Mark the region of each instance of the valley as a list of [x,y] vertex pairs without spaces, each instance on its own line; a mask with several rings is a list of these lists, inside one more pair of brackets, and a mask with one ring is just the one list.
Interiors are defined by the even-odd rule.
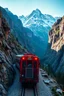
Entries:
[[[2,96],[2,94],[5,96],[20,96],[21,92],[21,85],[19,81],[19,72],[15,65],[17,63],[16,59],[16,55],[19,54],[29,53],[34,54],[38,56],[40,60],[40,65],[41,65],[43,69],[40,69],[39,78],[39,82],[37,85],[38,94],[39,96],[43,96],[44,93],[44,96],[56,96],[55,94],[59,93],[58,94],[58,96],[63,96],[62,91],[64,89],[63,85],[64,86],[64,16],[60,18],[58,16],[57,18],[52,16],[48,14],[42,14],[42,12],[38,9],[34,10],[27,16],[19,16],[15,15],[7,8],[0,7],[0,95]],[[53,74],[55,78],[53,78],[52,79],[51,74]],[[46,71],[42,70],[45,69]],[[44,76],[46,75],[47,77]],[[58,86],[61,85],[62,85],[62,86]]]

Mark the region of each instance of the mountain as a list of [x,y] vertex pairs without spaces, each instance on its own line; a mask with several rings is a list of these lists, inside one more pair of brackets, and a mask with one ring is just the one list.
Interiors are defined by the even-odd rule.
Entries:
[[56,22],[57,19],[50,15],[46,14],[42,14],[40,10],[38,9],[34,10],[33,10],[31,14],[27,16],[26,17],[22,15],[22,16],[19,17],[25,27],[29,28],[30,30],[34,32],[34,36],[35,35],[42,37],[44,33],[45,34],[48,34],[49,30],[50,30],[52,25]]
[[[32,11],[32,13],[31,14],[25,17],[25,16],[22,15],[22,16],[19,17],[19,18],[22,22],[25,27],[29,28],[32,31],[34,36],[35,36],[35,39],[36,37],[40,38],[40,41],[43,41],[41,42],[41,45],[39,45],[43,47],[43,43],[45,43],[44,48],[45,49],[45,46],[47,48],[47,43],[48,43],[48,33],[51,28],[52,25],[56,22],[57,19],[50,15],[47,14],[42,14],[41,11],[38,9]],[[41,50],[41,54],[43,49],[42,47],[41,49],[39,48]],[[36,44],[37,41],[33,43],[35,43],[34,45]],[[40,57],[43,56],[42,54]],[[42,42],[44,42],[42,43]],[[34,40],[33,40],[34,41]],[[39,43],[40,44],[40,43]],[[37,44],[38,45],[38,44]],[[36,47],[36,46],[35,46]],[[41,49],[42,49],[42,50]]]
[[[35,36],[39,37],[42,41],[43,42],[47,43],[46,44],[46,46],[43,46],[47,48],[48,38],[48,33],[52,26],[57,20],[57,19],[50,15],[46,14],[42,14],[40,10],[38,9],[35,10],[33,10],[31,14],[27,16],[26,17],[22,15],[21,17],[20,15],[19,19],[22,21],[23,25],[24,26],[28,28],[33,32],[34,36]],[[42,44],[41,45],[43,48]],[[36,42],[37,42],[37,41],[36,40]],[[41,53],[42,53],[42,52],[41,51]],[[43,56],[43,55],[42,54],[42,56]]]
[[24,48],[23,49],[23,45],[22,47],[16,39],[11,32],[11,29],[8,23],[8,21],[6,21],[9,20],[11,24],[11,20],[8,18],[6,19],[8,20],[6,20],[3,16],[3,15],[6,16],[6,11],[0,7],[0,96],[7,96],[7,92],[10,86],[13,82],[15,75],[15,71],[13,66],[14,66],[15,63],[16,65],[16,55],[18,54],[22,54],[28,51]]
[[49,33],[49,45],[46,53],[42,61],[43,61],[44,66],[48,66],[52,71],[52,72],[56,77],[59,83],[62,83],[64,86],[64,15],[62,18],[58,19],[56,23],[52,26],[52,28]]
[[[4,18],[6,18],[7,22],[8,20],[9,26],[10,26],[12,30],[11,30],[13,35],[16,37],[20,44],[21,44],[30,52],[34,54],[35,54],[41,58],[42,58],[46,50],[48,41],[48,36],[46,32],[44,33],[46,34],[42,34],[42,32],[38,33],[41,35],[39,36],[40,35],[35,35],[33,31],[25,27],[23,27],[23,25],[20,19],[6,8],[7,9],[3,9],[2,7],[2,10]],[[40,30],[42,29],[37,29]]]
[[[42,25],[41,20],[41,18],[45,18],[45,17],[43,14],[42,17],[37,21],[39,21],[39,25],[38,22],[36,26],[35,25],[35,24],[30,26],[33,26],[31,27],[33,30],[26,28],[28,27],[23,27],[23,25],[21,21],[18,17],[18,16],[15,15],[6,8],[5,9],[3,8],[1,9],[4,17],[8,22],[9,26],[10,26],[11,30],[12,33],[22,46],[26,48],[29,52],[35,54],[41,58],[42,58],[46,50],[48,42],[48,31],[50,28],[47,24],[47,27],[46,28],[41,25],[40,26],[40,22]],[[40,13],[41,15],[40,9],[39,11],[37,8],[36,13],[33,11],[28,17],[27,15],[27,19],[33,16],[35,19],[36,15],[39,19]],[[35,14],[34,17],[33,14]],[[22,16],[23,18],[25,17],[23,16]],[[51,17],[50,15],[49,19]],[[43,20],[42,22],[44,22]],[[37,28],[37,32],[36,30]],[[41,27],[38,27],[39,26]]]

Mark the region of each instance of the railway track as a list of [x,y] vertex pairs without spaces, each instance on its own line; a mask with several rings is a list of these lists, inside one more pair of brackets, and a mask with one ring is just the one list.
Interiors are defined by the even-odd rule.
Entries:
[[30,88],[22,87],[21,94],[21,96],[38,96],[37,87],[36,86],[32,88]]

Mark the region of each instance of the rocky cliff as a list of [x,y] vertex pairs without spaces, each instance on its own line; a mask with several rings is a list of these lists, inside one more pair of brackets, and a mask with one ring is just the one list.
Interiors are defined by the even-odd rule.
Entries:
[[15,72],[13,67],[13,63],[14,64],[16,59],[15,56],[17,54],[21,54],[27,51],[25,50],[27,49],[25,49],[21,46],[20,45],[13,35],[12,35],[10,26],[9,25],[6,19],[4,18],[3,17],[1,10],[0,11],[0,96],[7,96],[7,91],[9,87],[12,83],[14,79]]
[[59,19],[58,19],[56,23],[52,26],[52,28],[49,33],[49,41],[51,44],[51,48],[57,51],[61,49],[61,48],[64,44],[64,17],[63,17]]
[[58,81],[59,82],[64,84],[64,15],[62,18],[58,19],[56,23],[52,26],[52,28],[49,33],[49,45],[46,53],[43,59],[43,62],[44,66],[48,66],[56,77]]

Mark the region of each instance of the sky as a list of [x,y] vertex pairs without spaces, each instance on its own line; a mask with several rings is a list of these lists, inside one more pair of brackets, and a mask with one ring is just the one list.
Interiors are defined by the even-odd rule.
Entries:
[[13,13],[19,16],[24,15],[24,16],[28,15],[34,10],[38,8],[43,14],[49,14],[55,17],[56,16],[60,16],[60,17],[64,15],[64,0],[0,0],[0,6],[4,7],[2,8],[7,8]]

